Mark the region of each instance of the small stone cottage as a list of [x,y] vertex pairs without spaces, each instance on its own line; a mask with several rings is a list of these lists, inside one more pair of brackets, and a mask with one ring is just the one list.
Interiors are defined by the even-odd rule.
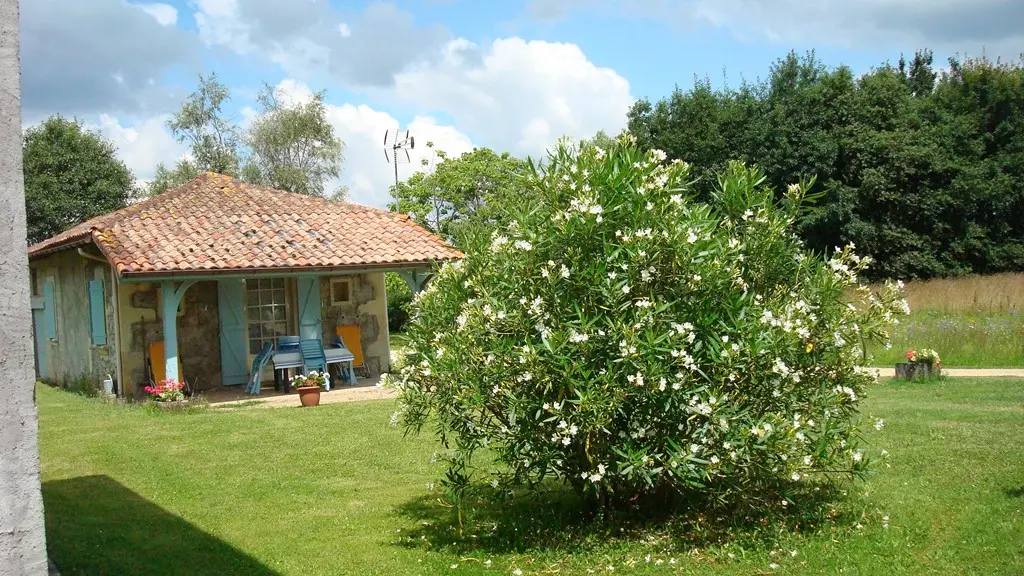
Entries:
[[[373,375],[388,370],[390,354],[384,272],[399,272],[416,292],[436,263],[461,257],[460,253],[403,215],[359,205],[294,194],[250,184],[219,174],[205,173],[185,185],[104,216],[96,217],[56,236],[29,247],[37,371],[41,379],[60,383],[85,379],[97,384],[110,376],[122,395],[133,396],[152,380],[156,362],[168,378],[183,379],[200,391],[246,383],[254,355],[281,336],[319,337],[328,346],[338,325],[358,323],[366,366]],[[152,351],[163,349],[162,358],[151,358]]]

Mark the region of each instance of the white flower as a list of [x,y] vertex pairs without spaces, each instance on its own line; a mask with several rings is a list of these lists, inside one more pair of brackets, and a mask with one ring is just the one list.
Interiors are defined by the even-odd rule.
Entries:
[[630,293],[630,289],[629,285],[623,285],[622,290],[623,293],[628,294]]
[[515,576],[521,576],[522,574],[522,570],[518,568],[517,568],[511,573]]
[[883,419],[877,419],[874,425],[875,429],[881,431],[885,424]]
[[799,473],[798,472],[794,472],[792,475],[792,480],[797,481],[801,480],[799,479],[801,478]]
[[570,272],[568,268],[563,264],[561,267],[561,276],[564,278],[569,278],[570,274]]
[[696,242],[698,238],[698,237],[692,228],[687,230],[687,242],[692,244]]
[[855,462],[859,462],[861,461],[863,457],[863,453],[859,450],[853,453],[852,458]]
[[491,244],[491,248],[494,252],[500,250],[502,246],[506,245],[508,242],[508,238],[504,236],[498,236],[493,239]]
[[517,240],[514,244],[515,247],[523,250],[528,251],[532,249],[532,245],[529,241],[523,240]]

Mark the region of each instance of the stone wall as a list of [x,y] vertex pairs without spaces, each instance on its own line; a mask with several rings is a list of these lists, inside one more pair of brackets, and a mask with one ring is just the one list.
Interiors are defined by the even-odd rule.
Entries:
[[386,310],[386,300],[383,272],[342,276],[337,276],[351,279],[351,303],[335,306],[331,304],[331,277],[321,277],[321,297],[322,301],[324,342],[330,343],[336,333],[336,327],[347,324],[359,324],[365,363],[371,375],[376,376],[389,368],[389,353]]
[[[65,384],[73,381],[86,380],[98,387],[107,374],[116,378],[117,345],[114,309],[116,294],[108,265],[83,257],[75,249],[68,249],[33,261],[31,265],[37,276],[40,295],[46,282],[53,281],[54,291],[56,338],[45,342],[48,372],[39,376],[46,381],[59,384]],[[107,341],[105,345],[93,345],[92,340],[88,283],[92,280],[102,280],[104,284],[104,310],[107,327]]]
[[[187,290],[179,307],[177,322],[179,359],[184,380],[199,390],[208,390],[220,386],[221,380],[218,298],[217,283],[213,281],[196,282]],[[163,340],[163,330],[159,299],[160,286],[154,283],[123,284],[120,310],[125,352],[123,359],[123,369],[130,385],[126,390],[131,394],[138,395],[147,382],[145,360],[148,346],[153,342]]]

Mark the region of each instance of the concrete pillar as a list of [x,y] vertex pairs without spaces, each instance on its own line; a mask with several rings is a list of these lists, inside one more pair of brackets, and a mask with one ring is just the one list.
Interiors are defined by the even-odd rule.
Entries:
[[0,261],[0,575],[44,575],[48,572],[39,471],[37,415],[34,399],[35,382],[28,263],[25,250],[26,228],[22,164],[22,133],[20,103],[19,34],[18,0],[0,0],[0,246],[8,247]]
[[195,283],[194,281],[186,281],[179,284],[173,281],[162,281],[161,286],[161,299],[162,321],[165,357],[165,378],[180,381],[180,375],[178,371],[178,342],[176,328],[177,311],[182,297],[189,287]]

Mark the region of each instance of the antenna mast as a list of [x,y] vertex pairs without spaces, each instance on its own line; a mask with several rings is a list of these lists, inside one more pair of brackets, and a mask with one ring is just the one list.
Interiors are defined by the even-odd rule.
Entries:
[[398,176],[398,163],[406,164],[411,162],[410,150],[414,149],[415,145],[415,139],[410,134],[408,130],[403,132],[396,128],[395,130],[386,130],[384,140],[384,148],[386,160],[390,163],[394,164],[395,185],[392,200],[397,211],[398,198],[397,200],[397,189],[399,181]]

